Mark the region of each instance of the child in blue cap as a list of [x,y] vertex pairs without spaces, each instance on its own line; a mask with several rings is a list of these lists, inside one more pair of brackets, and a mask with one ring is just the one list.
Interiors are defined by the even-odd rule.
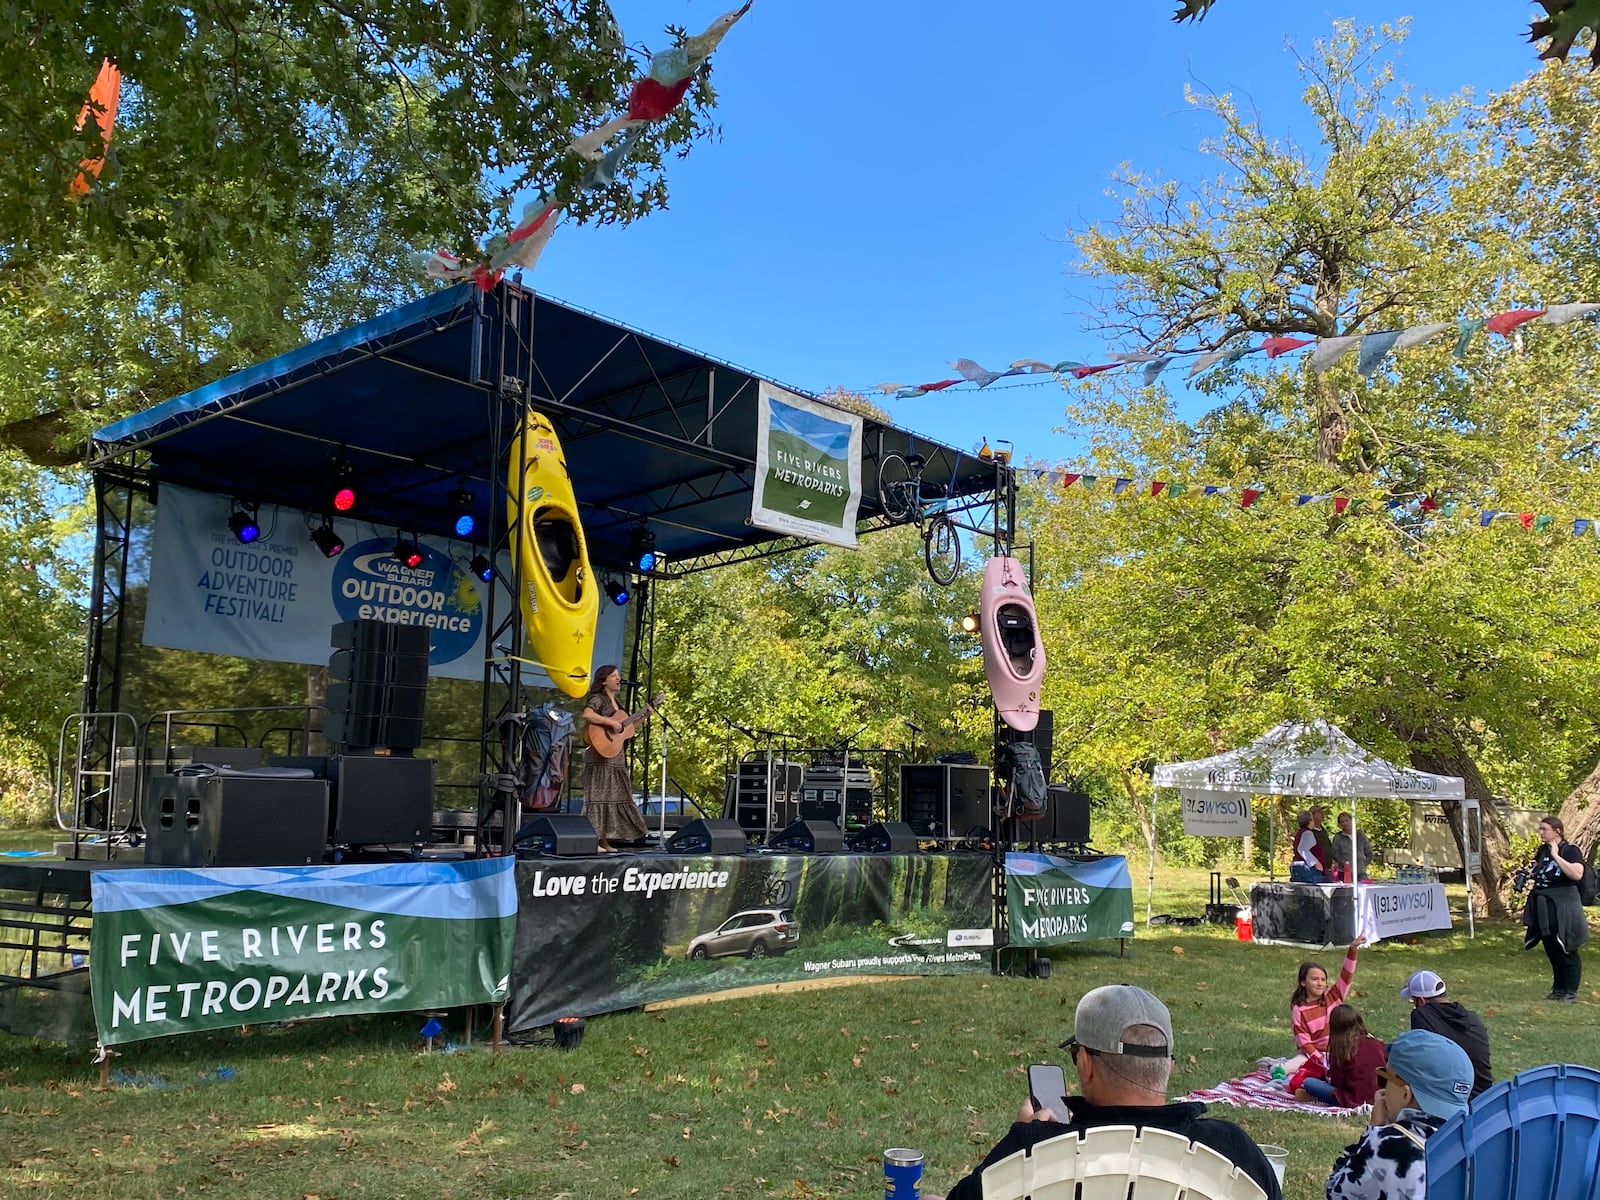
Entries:
[[1426,1192],[1424,1142],[1452,1116],[1466,1109],[1475,1079],[1472,1063],[1464,1050],[1450,1039],[1426,1030],[1410,1030],[1398,1035],[1390,1046],[1386,1065],[1377,1072],[1381,1087],[1374,1097],[1370,1124],[1359,1141],[1346,1148],[1336,1162],[1325,1189],[1328,1200],[1422,1200]]

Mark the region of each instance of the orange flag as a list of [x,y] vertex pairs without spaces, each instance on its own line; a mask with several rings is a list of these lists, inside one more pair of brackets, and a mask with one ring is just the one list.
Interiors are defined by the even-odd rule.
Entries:
[[[90,90],[88,100],[83,106],[75,127],[81,130],[87,122],[94,108],[101,109],[94,115],[102,133],[104,147],[109,145],[119,105],[121,74],[119,69],[108,59],[103,61],[100,71]],[[104,151],[99,155],[83,160],[80,165],[81,169],[70,185],[71,193],[79,196],[86,195],[90,188],[89,175],[98,178],[103,165]]]

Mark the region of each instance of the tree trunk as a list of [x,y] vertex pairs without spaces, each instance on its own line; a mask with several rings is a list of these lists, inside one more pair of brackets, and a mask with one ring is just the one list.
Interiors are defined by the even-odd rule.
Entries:
[[[1483,839],[1480,873],[1468,883],[1480,909],[1493,919],[1508,919],[1509,914],[1502,899],[1499,866],[1509,854],[1509,838],[1503,821],[1475,762],[1467,751],[1451,738],[1452,749],[1444,752],[1413,749],[1410,754],[1412,765],[1420,770],[1462,778],[1468,796],[1479,798],[1483,830]],[[1446,801],[1443,806],[1463,864],[1467,861],[1462,805]]]
[[1584,850],[1586,858],[1591,858],[1600,838],[1600,798],[1600,764],[1597,764],[1584,780],[1570,793],[1561,806],[1559,817],[1564,826],[1566,839]]
[[1139,788],[1135,786],[1135,775],[1125,770],[1120,773],[1121,780],[1133,811],[1134,818],[1145,840],[1149,856],[1153,859],[1157,849],[1156,834],[1153,811],[1150,803],[1145,800]]

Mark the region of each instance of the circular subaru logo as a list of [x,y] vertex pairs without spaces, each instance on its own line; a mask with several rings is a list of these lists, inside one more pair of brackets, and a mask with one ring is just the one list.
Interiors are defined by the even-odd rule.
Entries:
[[430,629],[430,663],[438,665],[455,660],[468,652],[478,639],[483,618],[477,585],[470,572],[458,567],[447,554],[422,542],[417,545],[423,561],[413,568],[393,557],[393,543],[384,539],[370,539],[347,548],[337,561],[332,578],[333,600],[341,620],[374,619],[394,624],[421,625]]

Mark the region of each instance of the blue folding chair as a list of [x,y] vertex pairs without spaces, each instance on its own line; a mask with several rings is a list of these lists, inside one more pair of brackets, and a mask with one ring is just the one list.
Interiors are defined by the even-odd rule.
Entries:
[[1600,1071],[1582,1065],[1548,1065],[1532,1068],[1489,1088],[1474,1100],[1467,1111],[1451,1119],[1426,1142],[1427,1200],[1600,1200]]

